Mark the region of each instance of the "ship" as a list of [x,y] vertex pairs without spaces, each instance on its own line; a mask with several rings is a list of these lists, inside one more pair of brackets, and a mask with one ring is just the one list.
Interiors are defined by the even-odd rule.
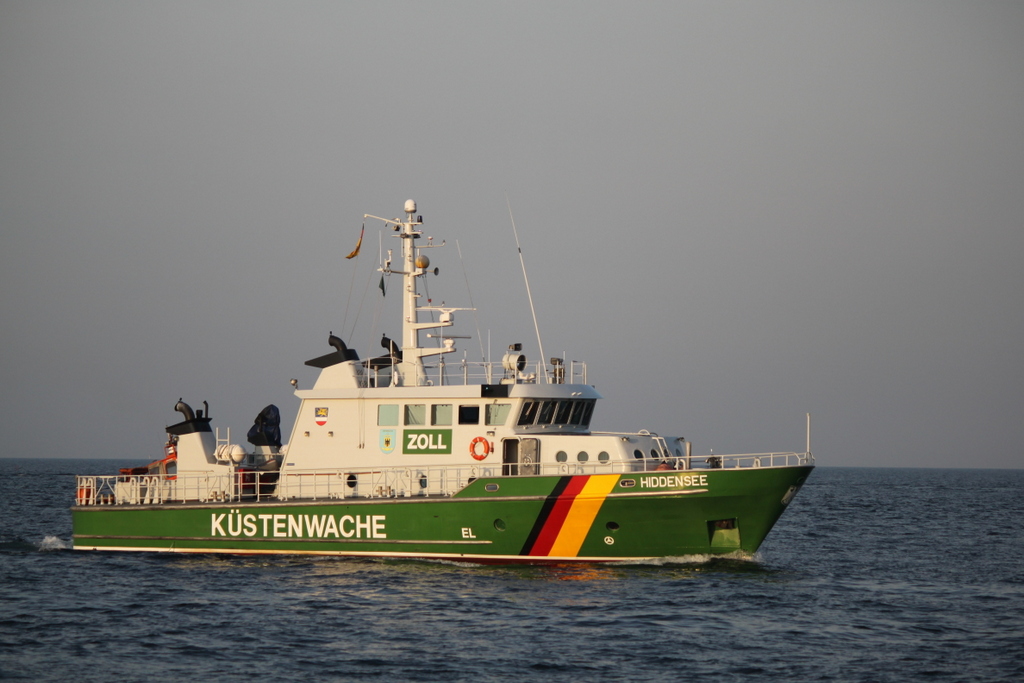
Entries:
[[435,305],[420,293],[422,279],[431,274],[429,249],[445,246],[423,238],[423,218],[409,199],[400,218],[363,217],[379,221],[400,240],[400,254],[379,257],[380,277],[399,275],[402,286],[402,334],[400,342],[382,337],[382,354],[364,359],[331,330],[328,353],[305,362],[319,372],[312,388],[293,388],[299,404],[289,439],[283,444],[280,411],[273,403],[260,411],[247,434],[248,445],[233,444],[213,427],[209,403],[197,409],[180,399],[174,407],[180,419],[167,427],[162,458],[106,476],[77,476],[72,512],[74,550],[151,552],[312,555],[433,560],[486,564],[546,564],[668,561],[711,556],[752,557],[815,467],[810,448],[810,416],[806,451],[698,456],[688,439],[651,432],[602,432],[590,428],[601,396],[587,380],[586,363],[556,358],[529,361],[521,343],[511,343],[500,361],[444,361],[456,351],[455,315],[469,309]]

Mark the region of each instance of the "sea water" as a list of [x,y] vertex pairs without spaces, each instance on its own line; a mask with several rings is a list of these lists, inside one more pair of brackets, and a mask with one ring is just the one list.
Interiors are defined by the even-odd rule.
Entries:
[[73,552],[69,506],[74,498],[74,474],[109,474],[132,462],[0,458],[0,679],[37,681],[631,681],[1024,681],[1024,470],[863,469],[818,467],[754,558],[681,558],[643,565],[527,567],[485,567],[413,561]]

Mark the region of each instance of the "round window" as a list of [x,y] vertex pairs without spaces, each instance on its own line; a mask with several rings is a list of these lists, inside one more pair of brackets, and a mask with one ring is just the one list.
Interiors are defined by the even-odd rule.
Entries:
[[608,462],[610,458],[609,454],[605,451],[601,451],[598,456],[598,460],[601,462]]
[[577,460],[580,462],[585,462],[589,460],[589,454],[585,451],[580,451],[577,456]]
[[558,462],[567,462],[567,453],[564,451],[558,451],[555,456],[555,460]]
[[633,453],[635,459],[643,459],[644,457],[643,452],[638,449],[635,449]]

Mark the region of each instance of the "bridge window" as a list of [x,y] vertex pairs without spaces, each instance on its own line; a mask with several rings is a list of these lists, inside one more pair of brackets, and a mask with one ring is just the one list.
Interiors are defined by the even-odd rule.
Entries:
[[554,414],[557,401],[544,401],[541,407],[539,416],[536,424],[551,424]]
[[477,405],[459,405],[459,424],[479,424],[480,420],[480,407]]
[[533,424],[538,410],[539,403],[535,401],[526,401],[524,404],[517,424],[520,426],[529,425]]
[[399,423],[399,406],[396,404],[383,404],[378,406],[378,417],[377,424],[380,426],[397,426]]
[[404,425],[426,425],[426,408],[425,404],[410,404],[405,406]]
[[433,425],[452,425],[452,418],[453,408],[452,404],[440,404],[431,406],[431,419]]
[[585,407],[583,415],[581,420],[579,424],[584,427],[589,426],[594,408],[595,404],[595,399],[589,399],[585,401]]
[[493,425],[497,426],[504,425],[511,408],[511,404],[487,404],[485,414],[485,420],[487,425]]
[[558,406],[554,422],[557,424],[568,424],[574,401],[566,400],[558,401]]

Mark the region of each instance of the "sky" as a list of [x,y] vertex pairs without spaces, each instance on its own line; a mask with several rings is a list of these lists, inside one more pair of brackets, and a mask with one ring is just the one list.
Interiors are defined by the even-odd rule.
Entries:
[[819,466],[1020,468],[1024,462],[1024,4],[1008,2],[252,2],[0,1],[0,410],[5,422],[5,457],[157,458],[179,396],[196,408],[208,400],[214,425],[238,443],[265,404],[281,407],[286,437],[298,406],[289,379],[311,388],[316,372],[302,363],[329,351],[328,332],[339,334],[365,358],[380,353],[380,334],[400,338],[399,297],[377,291],[379,250],[399,247],[371,220],[360,258],[348,261],[366,214],[397,218],[406,199],[416,199],[426,234],[447,245],[429,253],[441,274],[426,281],[430,299],[477,310],[455,313],[461,358],[496,357],[518,341],[530,359],[540,357],[512,224],[518,233],[545,355],[587,361],[588,379],[602,393],[592,427],[686,436],[699,454],[804,451],[806,412],[812,415],[811,446]]

